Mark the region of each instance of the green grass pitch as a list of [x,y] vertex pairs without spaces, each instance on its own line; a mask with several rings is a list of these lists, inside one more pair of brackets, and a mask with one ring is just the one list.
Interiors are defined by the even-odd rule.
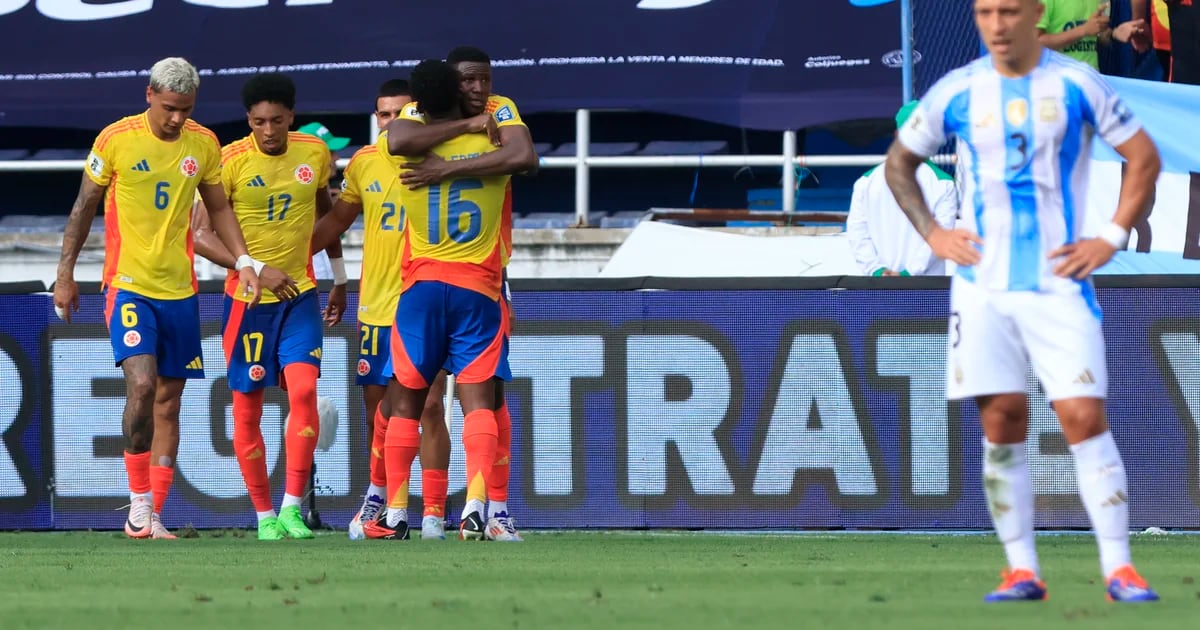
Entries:
[[1142,572],[1164,598],[1158,604],[1118,605],[1104,601],[1094,542],[1088,535],[1041,535],[1038,542],[1051,599],[1047,602],[984,605],[980,598],[996,584],[1003,561],[1000,546],[991,535],[935,536],[909,534],[747,535],[624,532],[602,533],[528,533],[523,544],[444,542],[350,542],[341,534],[320,535],[316,540],[261,543],[239,531],[207,531],[194,540],[132,541],[117,533],[0,533],[0,628],[221,628],[351,628],[350,624],[402,628],[688,628],[992,628],[1012,630],[1039,628],[1186,628],[1200,623],[1200,538],[1184,535],[1135,537],[1132,550]]

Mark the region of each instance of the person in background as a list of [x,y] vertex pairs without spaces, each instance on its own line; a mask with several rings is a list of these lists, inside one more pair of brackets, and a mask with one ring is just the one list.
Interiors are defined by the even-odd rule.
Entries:
[[1113,40],[1131,44],[1138,53],[1146,52],[1150,45],[1149,35],[1145,20],[1136,13],[1135,18],[1112,29],[1110,21],[1110,3],[1097,0],[1042,0],[1045,10],[1037,25],[1040,35],[1039,40],[1043,46],[1061,52],[1099,70],[1098,44],[1107,45]]
[[[846,229],[857,263],[865,276],[904,276],[945,275],[945,262],[933,255],[930,247],[912,226],[898,206],[885,178],[885,165],[878,165],[863,175],[854,185],[850,208],[846,223]],[[957,192],[952,177],[928,161],[921,164],[917,171],[918,181],[939,225],[947,229],[953,229],[958,210]],[[903,125],[918,105],[918,101],[913,101],[900,108],[895,117],[897,129]]]
[[1169,32],[1171,53],[1170,80],[1173,83],[1200,85],[1200,5],[1193,0],[1166,0],[1169,26]]

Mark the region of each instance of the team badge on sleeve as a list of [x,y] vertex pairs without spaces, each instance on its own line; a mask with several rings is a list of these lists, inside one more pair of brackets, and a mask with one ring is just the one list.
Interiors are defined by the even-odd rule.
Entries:
[[302,184],[309,184],[313,181],[315,174],[311,166],[305,163],[301,163],[295,170],[295,177],[298,182]]
[[90,152],[87,162],[87,167],[89,171],[93,176],[98,177],[102,175],[105,163],[103,159],[94,152]]
[[180,170],[182,174],[190,178],[196,176],[199,171],[199,162],[192,156],[187,156],[180,162]]
[[505,122],[513,119],[513,114],[511,109],[507,104],[496,111],[494,115],[497,122]]

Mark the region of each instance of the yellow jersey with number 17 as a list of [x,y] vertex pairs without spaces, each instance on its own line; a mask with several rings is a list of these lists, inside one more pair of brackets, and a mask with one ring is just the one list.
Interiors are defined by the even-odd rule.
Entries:
[[[401,198],[405,221],[402,261],[403,288],[407,289],[419,281],[438,281],[478,292],[499,300],[503,280],[502,273],[507,261],[507,252],[503,239],[504,212],[509,175],[482,177],[459,177],[414,190],[402,187]],[[446,160],[468,159],[496,149],[485,134],[464,134],[434,147],[432,152]],[[386,138],[381,138],[380,150],[387,151]]]
[[[395,314],[402,286],[400,258],[403,241],[404,219],[400,196],[403,186],[399,180],[401,158],[395,158],[380,150],[377,145],[368,145],[356,152],[345,170],[341,199],[348,203],[361,205],[364,223],[363,259],[360,286],[358,319],[361,323],[376,326],[391,326],[395,320]],[[380,141],[386,146],[387,131],[380,135]]]
[[[283,271],[296,281],[300,293],[316,287],[309,249],[316,216],[316,194],[327,194],[331,154],[324,142],[314,136],[290,131],[286,151],[280,155],[269,155],[261,151],[252,135],[229,144],[222,151],[222,181],[244,235],[250,257]],[[231,271],[226,281],[226,294],[240,301],[249,301],[249,297],[238,291],[238,275]],[[277,302],[278,298],[269,292],[264,292],[261,301],[265,303]]]
[[193,265],[193,247],[190,223],[193,198],[198,184],[220,183],[220,149],[216,136],[208,129],[191,120],[186,121],[179,137],[172,141],[161,140],[152,133],[146,113],[121,119],[105,128],[97,137],[85,165],[85,173],[95,184],[107,187],[104,203],[105,239],[105,261],[102,278],[105,286],[125,290],[153,299],[182,299],[195,295],[197,288]]

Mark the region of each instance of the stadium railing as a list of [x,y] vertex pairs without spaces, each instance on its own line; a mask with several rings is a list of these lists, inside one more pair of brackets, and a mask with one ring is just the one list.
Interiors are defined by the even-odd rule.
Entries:
[[[575,154],[571,156],[548,156],[539,158],[540,169],[575,169],[575,184],[574,227],[590,227],[590,170],[594,168],[683,168],[776,166],[782,169],[781,188],[783,213],[791,213],[796,211],[796,198],[797,176],[795,168],[781,168],[787,164],[802,167],[870,167],[883,163],[884,155],[797,155],[797,135],[795,129],[782,132],[782,151],[777,154],[735,155],[637,155],[595,156],[590,154],[590,109],[576,110],[576,125]],[[0,160],[0,172],[32,172],[77,171],[83,167],[83,159],[55,159],[47,160],[25,159],[21,160]],[[953,163],[954,155],[937,155],[933,161],[943,164]],[[345,168],[349,159],[342,158],[337,161],[338,168]]]

